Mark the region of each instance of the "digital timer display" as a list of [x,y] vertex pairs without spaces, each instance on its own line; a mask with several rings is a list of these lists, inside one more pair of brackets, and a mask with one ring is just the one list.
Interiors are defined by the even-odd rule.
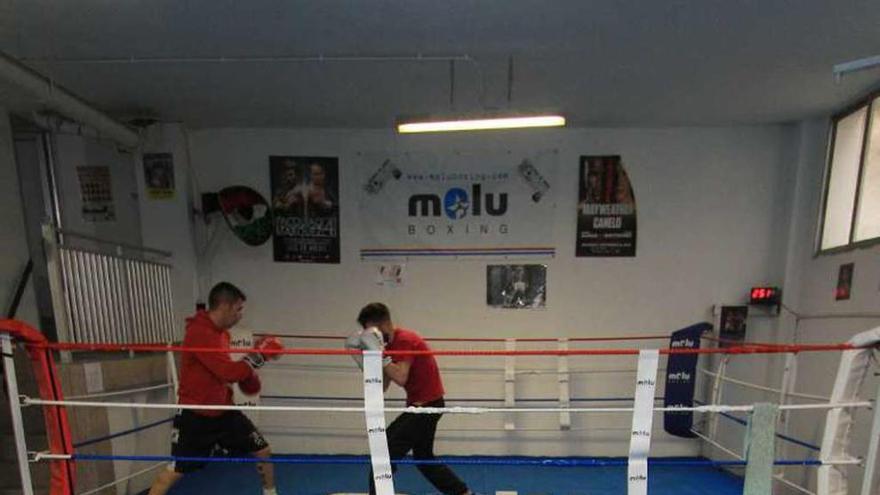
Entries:
[[755,305],[778,305],[781,300],[781,291],[776,287],[753,287],[750,292],[750,304]]

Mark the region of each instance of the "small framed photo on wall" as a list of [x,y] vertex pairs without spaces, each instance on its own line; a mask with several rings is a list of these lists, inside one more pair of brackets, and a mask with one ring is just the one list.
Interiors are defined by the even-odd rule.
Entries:
[[854,262],[840,265],[838,273],[838,279],[835,291],[835,300],[849,300],[851,296],[853,276],[854,276]]
[[539,309],[545,307],[547,294],[546,285],[547,265],[529,264],[527,265],[488,265],[487,270],[487,306],[505,309]]
[[722,340],[721,347],[729,347],[745,341],[746,329],[746,324],[748,313],[748,306],[722,306],[720,320],[720,336]]

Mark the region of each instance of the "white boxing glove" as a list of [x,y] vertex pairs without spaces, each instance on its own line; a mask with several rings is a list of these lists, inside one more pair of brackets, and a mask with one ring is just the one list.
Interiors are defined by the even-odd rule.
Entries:
[[[385,345],[382,333],[375,327],[371,327],[357,331],[349,336],[345,342],[345,348],[350,349],[376,351],[384,351]],[[363,370],[363,358],[362,354],[352,354],[351,356],[359,368]],[[391,363],[391,358],[387,356],[383,358],[383,367]]]
[[[360,331],[359,331],[352,334],[346,338],[344,346],[346,349],[353,350],[363,350],[360,338]],[[359,369],[363,370],[363,357],[361,353],[351,354],[351,357],[355,362]]]

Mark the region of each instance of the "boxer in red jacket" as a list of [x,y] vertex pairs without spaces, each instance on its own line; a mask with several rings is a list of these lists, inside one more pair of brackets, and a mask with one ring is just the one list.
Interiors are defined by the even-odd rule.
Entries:
[[[269,445],[250,420],[240,411],[201,409],[185,409],[174,418],[172,434],[172,455],[176,457],[209,457],[217,446],[238,455],[251,455],[261,458],[269,458],[271,454]],[[238,383],[244,392],[253,395],[260,391],[260,380],[256,370],[262,366],[267,358],[277,359],[280,355],[255,353],[247,355],[242,361],[233,361],[227,353],[184,352],[181,357],[178,398],[178,404],[211,405],[233,405],[232,383]],[[211,289],[207,311],[200,311],[187,320],[183,347],[229,349],[230,338],[228,330],[241,320],[246,297],[240,289],[226,282],[221,282]],[[178,461],[159,473],[150,490],[149,495],[164,495],[184,474],[203,468],[204,462]],[[257,468],[262,480],[264,495],[277,495],[274,480],[274,472],[272,463],[258,463]],[[280,349],[277,339],[265,339],[254,343],[257,349]]]

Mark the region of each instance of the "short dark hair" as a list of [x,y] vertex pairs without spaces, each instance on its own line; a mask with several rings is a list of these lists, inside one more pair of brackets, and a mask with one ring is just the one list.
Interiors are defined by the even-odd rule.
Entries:
[[209,310],[213,310],[223,303],[234,303],[238,301],[246,301],[246,296],[239,288],[232,284],[227,282],[220,282],[211,289],[208,300],[208,306]]
[[372,323],[378,323],[386,321],[390,321],[390,313],[389,309],[384,303],[374,302],[363,307],[360,312],[357,319],[358,323],[363,327],[366,328],[367,324]]

